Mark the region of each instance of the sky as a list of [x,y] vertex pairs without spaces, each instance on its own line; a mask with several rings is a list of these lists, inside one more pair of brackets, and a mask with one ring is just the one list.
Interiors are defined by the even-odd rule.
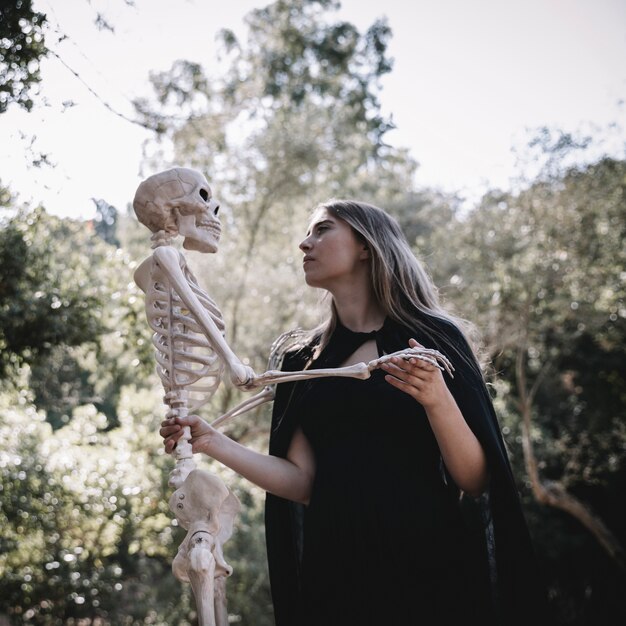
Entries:
[[[434,187],[459,194],[471,203],[490,187],[510,189],[517,175],[516,157],[537,129],[542,126],[592,134],[609,154],[626,156],[626,0],[386,0],[344,0],[336,18],[348,20],[364,31],[377,18],[386,17],[393,32],[388,54],[394,58],[394,70],[383,79],[380,97],[383,113],[393,118],[396,128],[387,135],[388,143],[407,148],[420,165],[415,180],[417,187]],[[142,146],[150,134],[108,109],[132,118],[132,99],[149,95],[149,72],[166,70],[179,58],[200,62],[210,72],[216,68],[216,32],[225,27],[245,38],[244,16],[249,10],[266,5],[260,0],[177,0],[136,0],[131,7],[122,0],[34,0],[34,8],[47,14],[53,29],[47,39],[63,61],[53,55],[42,63],[42,81],[37,106],[29,114],[14,107],[0,117],[0,181],[26,202],[43,204],[50,213],[87,220],[96,212],[92,198],[103,199],[122,210],[131,202],[138,183],[152,172],[142,172]],[[98,30],[93,23],[98,7],[116,31]],[[31,167],[35,154],[44,152],[55,166]],[[62,32],[67,37],[54,44]]]

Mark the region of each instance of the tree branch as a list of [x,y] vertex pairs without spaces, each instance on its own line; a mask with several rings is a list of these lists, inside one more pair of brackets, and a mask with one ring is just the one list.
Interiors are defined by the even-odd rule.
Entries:
[[603,548],[621,569],[625,568],[623,548],[617,539],[600,518],[586,505],[568,492],[562,483],[553,481],[542,481],[539,472],[538,465],[534,452],[531,433],[532,411],[532,402],[538,387],[537,380],[529,393],[527,382],[525,364],[526,345],[525,342],[518,347],[516,358],[516,376],[518,391],[519,407],[522,418],[522,441],[525,464],[534,497],[539,503],[557,508],[571,515],[590,531]]
[[58,59],[64,67],[74,75],[96,99],[100,101],[103,106],[113,114],[130,123],[151,131],[157,131],[158,129],[145,122],[140,121],[136,119],[133,119],[116,110],[97,93],[75,70],[66,63],[58,53],[53,50],[49,50],[48,52]]

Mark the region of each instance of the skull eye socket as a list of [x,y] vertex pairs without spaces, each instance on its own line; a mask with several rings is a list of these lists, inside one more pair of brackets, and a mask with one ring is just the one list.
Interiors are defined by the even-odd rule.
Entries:
[[206,189],[200,189],[199,192],[199,194],[204,201],[207,202],[209,197]]

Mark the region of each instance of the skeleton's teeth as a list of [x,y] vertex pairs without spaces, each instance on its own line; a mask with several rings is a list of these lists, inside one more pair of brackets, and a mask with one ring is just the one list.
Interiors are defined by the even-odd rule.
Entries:
[[199,226],[198,227],[218,233],[220,233],[221,229],[211,224],[201,223],[197,225]]

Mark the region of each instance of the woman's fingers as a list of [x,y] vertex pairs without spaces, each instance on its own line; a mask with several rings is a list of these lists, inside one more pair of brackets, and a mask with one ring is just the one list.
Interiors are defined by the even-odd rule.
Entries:
[[161,427],[159,431],[160,436],[164,439],[164,444],[166,452],[171,452],[180,438],[183,432],[183,425],[179,422],[183,421],[179,418],[172,417],[161,422]]
[[417,391],[416,387],[405,382],[392,375],[385,376],[385,380],[393,386],[411,395],[413,395],[415,391]]
[[413,371],[416,375],[420,372],[434,372],[437,368],[431,363],[425,360],[420,358],[415,357],[410,359],[408,363],[411,365]]
[[164,441],[164,446],[166,453],[170,453],[175,449],[176,445],[177,442],[173,440],[169,439],[168,439]]
[[165,416],[168,418],[161,422],[161,427],[165,428],[170,427],[174,427],[181,428],[185,426],[190,426],[194,425],[199,418],[194,415],[190,415],[183,417],[179,417],[175,415],[170,416],[169,413]]
[[386,362],[383,367],[387,371],[391,371],[399,373],[403,372],[408,375],[424,381],[429,380],[431,372],[432,372],[436,369],[430,364],[419,359],[412,358],[407,361],[397,357],[393,357],[390,361]]
[[412,387],[419,388],[426,382],[426,379],[414,374],[413,371],[402,367],[394,363],[385,363],[384,369],[387,373],[402,382]]
[[176,428],[177,429],[167,428],[162,428],[159,432],[160,436],[164,439],[166,439],[174,436],[178,439],[177,435],[182,434],[182,429]]
[[159,433],[163,439],[165,449],[168,453],[172,451],[183,434],[185,427],[190,427],[192,441],[206,433],[204,427],[208,428],[205,422],[196,415],[188,415],[184,417],[179,417],[174,415],[169,411],[165,420],[161,422],[161,426]]
[[382,369],[400,377],[404,374],[406,374],[406,369],[400,367],[400,364],[396,362],[395,358],[382,363]]
[[170,419],[166,419],[161,422],[161,427],[162,429],[167,428],[176,428],[176,429],[180,428],[179,421],[177,418],[168,418]]

